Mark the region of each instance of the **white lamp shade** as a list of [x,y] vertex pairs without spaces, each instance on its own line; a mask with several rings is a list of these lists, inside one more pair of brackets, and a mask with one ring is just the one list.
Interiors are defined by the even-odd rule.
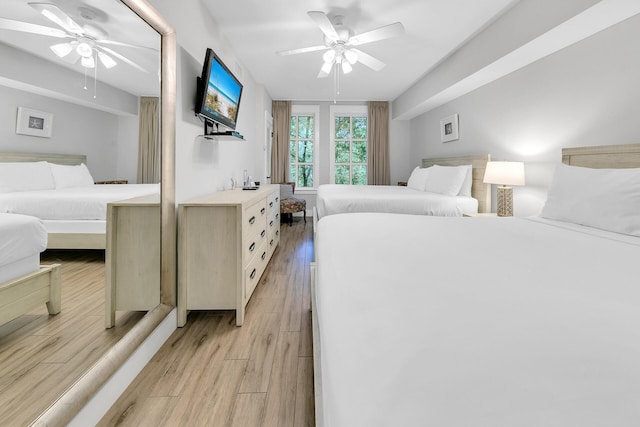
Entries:
[[62,58],[68,55],[73,49],[72,45],[69,43],[59,43],[61,44],[57,44],[50,46],[50,48],[58,57]]
[[352,67],[350,63],[347,61],[343,61],[342,64],[341,63],[343,73],[346,74],[350,73],[352,71]]
[[487,163],[483,182],[491,184],[510,185],[525,185],[524,166],[523,162],[496,161],[492,161]]

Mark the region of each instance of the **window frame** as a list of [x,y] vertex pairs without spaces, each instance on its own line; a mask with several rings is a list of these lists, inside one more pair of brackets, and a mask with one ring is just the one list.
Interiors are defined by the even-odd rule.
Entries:
[[[320,130],[320,105],[292,105],[291,112],[291,116],[297,116],[314,115],[314,127],[313,152],[313,187],[298,187],[296,182],[296,193],[304,194],[308,192],[315,192],[320,184],[320,167],[319,156],[320,152],[319,148],[320,142],[320,138],[319,134]],[[287,174],[289,174],[291,164],[288,160]],[[288,137],[289,143],[291,140],[290,133]],[[287,159],[289,159],[290,153],[288,153]],[[290,175],[288,179],[293,180]]]
[[[335,185],[335,171],[336,167],[335,156],[336,141],[335,134],[335,120],[336,116],[367,117],[367,136],[366,140],[367,154],[367,161],[365,164],[367,167],[367,181],[368,183],[369,161],[369,154],[368,135],[370,130],[369,126],[368,109],[367,105],[330,105],[330,134],[329,138],[330,144],[330,183]],[[348,185],[355,185],[350,182]],[[349,165],[353,165],[351,161]]]

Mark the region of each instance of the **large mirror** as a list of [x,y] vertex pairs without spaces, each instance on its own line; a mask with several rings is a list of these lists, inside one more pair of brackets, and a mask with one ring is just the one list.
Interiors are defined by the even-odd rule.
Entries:
[[[105,309],[108,297],[105,289],[109,268],[107,250],[84,248],[101,245],[63,240],[64,250],[49,250],[42,255],[44,263],[62,263],[62,313],[49,316],[45,308],[28,313],[0,326],[0,386],[3,391],[0,419],[10,419],[17,425],[27,425],[37,418],[40,425],[65,425],[175,306],[175,205],[174,201],[175,77],[175,33],[166,21],[143,0],[54,0],[46,3],[23,0],[4,0],[0,4],[0,50],[4,59],[0,77],[0,109],[7,125],[0,126],[0,152],[15,152],[86,155],[87,166],[95,181],[126,183],[105,185],[126,187],[143,183],[159,187],[155,207],[160,214],[152,239],[159,244],[154,264],[159,271],[136,272],[139,276],[127,285],[133,288],[154,287],[154,305],[141,310],[118,309],[111,329]],[[19,133],[21,112],[53,124],[51,134],[37,135],[43,129],[34,122],[34,133]],[[143,149],[140,136],[144,131],[143,114],[158,119],[147,125],[157,131],[157,151]],[[146,114],[146,103],[158,102]],[[138,195],[124,191],[125,200]],[[127,271],[113,263],[112,270]]]

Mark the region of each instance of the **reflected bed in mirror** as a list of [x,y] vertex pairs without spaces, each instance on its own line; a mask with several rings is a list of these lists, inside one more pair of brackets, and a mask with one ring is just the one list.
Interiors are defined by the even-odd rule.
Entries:
[[[41,261],[62,263],[62,312],[49,316],[45,305],[0,327],[0,383],[3,389],[0,417],[25,426],[37,418],[34,425],[65,425],[175,306],[175,226],[173,154],[175,131],[175,33],[165,20],[143,0],[64,0],[51,4],[30,4],[25,0],[5,0],[0,6],[0,17],[54,29],[68,36],[58,39],[23,31],[28,25],[9,30],[4,19],[0,24],[0,51],[5,66],[0,71],[0,108],[5,115],[15,115],[20,106],[49,112],[55,118],[50,139],[15,133],[13,127],[0,130],[3,151],[24,152],[87,153],[86,163],[95,180],[137,183],[160,182],[160,224],[157,228],[160,260],[156,262],[155,287],[160,303],[146,312],[118,311],[114,329],[105,330],[105,250],[47,250]],[[57,44],[76,49],[81,40],[46,16],[68,16],[94,38],[90,57],[94,57],[94,68],[88,67],[78,50],[62,55],[51,47]],[[146,99],[160,99],[148,114],[156,119],[149,136],[140,130],[139,117],[146,112]],[[138,159],[141,142],[158,140],[157,146]],[[61,247],[84,247],[67,241]],[[127,77],[116,78],[123,71]],[[87,247],[101,247],[92,243]]]

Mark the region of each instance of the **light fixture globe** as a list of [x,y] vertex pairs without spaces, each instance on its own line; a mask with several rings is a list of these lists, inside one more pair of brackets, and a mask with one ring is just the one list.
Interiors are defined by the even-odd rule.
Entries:
[[81,57],[86,58],[92,57],[93,53],[93,50],[89,43],[85,41],[80,41],[76,47],[76,51]]

